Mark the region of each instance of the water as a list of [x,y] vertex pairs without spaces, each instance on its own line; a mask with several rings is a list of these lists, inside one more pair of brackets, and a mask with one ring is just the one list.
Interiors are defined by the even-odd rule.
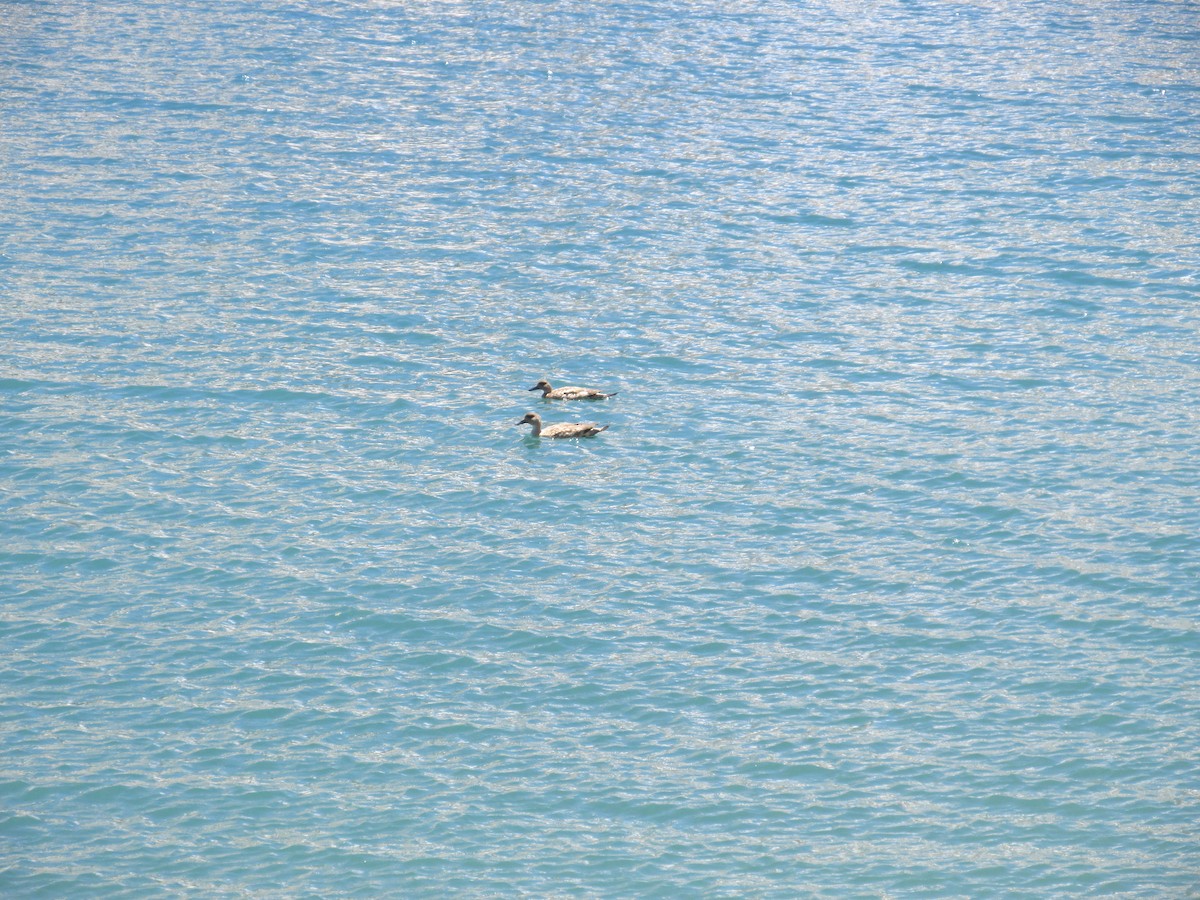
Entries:
[[[6,2],[0,5],[0,290],[0,648],[0,893],[7,897],[313,896],[1188,897],[1198,892],[1200,481],[1200,80],[1196,7],[1185,3],[1004,4],[428,3]],[[527,411],[612,424],[592,441],[534,441],[514,423]],[[540,377],[621,391],[597,404],[546,404],[524,390]]]

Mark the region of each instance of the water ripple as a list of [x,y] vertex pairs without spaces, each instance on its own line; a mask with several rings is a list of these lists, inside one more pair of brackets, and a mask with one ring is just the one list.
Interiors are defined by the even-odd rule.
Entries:
[[[855,5],[377,4],[119,4],[97,9],[26,3],[8,10],[0,311],[0,521],[3,894],[14,896],[308,895],[1187,896],[1196,886],[1196,614],[1197,352],[1195,24],[1179,4],[858,9]],[[611,425],[594,441],[534,441],[514,423],[527,411]],[[561,406],[523,390],[540,376],[620,391],[605,403]]]

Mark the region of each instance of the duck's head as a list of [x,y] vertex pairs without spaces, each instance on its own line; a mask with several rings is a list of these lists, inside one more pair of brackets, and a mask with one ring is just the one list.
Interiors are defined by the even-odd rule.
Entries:
[[533,425],[540,424],[540,417],[535,413],[529,412],[516,424],[520,425],[529,424]]
[[526,390],[531,391],[535,391],[539,390],[545,393],[551,392],[552,388],[550,384],[546,379],[537,381],[536,385]]

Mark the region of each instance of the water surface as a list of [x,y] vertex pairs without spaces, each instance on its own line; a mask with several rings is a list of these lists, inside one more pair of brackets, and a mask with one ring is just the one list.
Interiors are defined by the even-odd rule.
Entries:
[[[1198,604],[1200,116],[1194,9],[1172,2],[1072,5],[587,3],[8,2],[0,6],[0,293],[0,886],[6,896],[1120,896],[1189,897],[1198,889]],[[527,411],[612,425],[593,441],[535,441],[514,424]],[[621,392],[597,404],[547,404],[525,390],[541,377]]]

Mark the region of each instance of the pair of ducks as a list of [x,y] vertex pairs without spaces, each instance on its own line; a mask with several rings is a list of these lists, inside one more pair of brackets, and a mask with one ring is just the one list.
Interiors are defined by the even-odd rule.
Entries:
[[[609,425],[600,426],[589,422],[561,423],[544,426],[540,417],[535,413],[529,412],[517,425],[530,424],[532,427],[532,436],[550,438],[573,438],[592,437],[607,429]],[[589,388],[571,387],[553,388],[547,380],[541,380],[528,391],[540,390],[544,400],[599,400],[615,396],[617,392],[604,392]]]

